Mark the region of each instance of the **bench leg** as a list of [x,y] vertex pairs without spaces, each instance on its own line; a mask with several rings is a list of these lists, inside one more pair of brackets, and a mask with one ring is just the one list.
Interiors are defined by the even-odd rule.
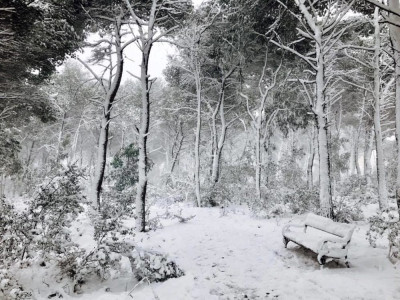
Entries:
[[347,268],[350,268],[349,261],[348,263],[347,256],[345,256],[345,264]]
[[317,259],[321,267],[322,270],[322,266],[326,263],[326,257],[323,255],[318,254],[318,255]]
[[284,247],[287,248],[287,245],[289,241],[290,240],[285,237],[283,237],[283,239]]

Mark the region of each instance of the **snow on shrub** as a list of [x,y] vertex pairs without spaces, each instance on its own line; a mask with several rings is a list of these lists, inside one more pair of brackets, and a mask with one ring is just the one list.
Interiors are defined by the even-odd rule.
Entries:
[[32,299],[32,294],[23,290],[22,286],[20,286],[16,279],[5,269],[0,269],[0,299],[8,300],[11,299]]
[[135,277],[139,280],[146,278],[151,282],[159,282],[164,281],[170,278],[175,278],[183,276],[184,272],[178,267],[174,261],[170,260],[167,255],[159,252],[148,250],[140,249],[136,249],[132,252],[132,256],[130,258],[132,268],[135,272]]
[[376,248],[378,239],[382,238],[387,236],[389,243],[389,250],[388,257],[392,263],[396,263],[396,264],[400,262],[400,229],[399,212],[393,209],[387,212],[384,212],[378,215],[369,218],[370,228],[367,233],[367,237],[370,244]]
[[361,209],[361,200],[357,201],[348,197],[343,197],[337,196],[333,201],[334,214],[336,222],[346,223],[350,223],[354,221],[358,221],[362,220],[362,216],[363,216]]
[[302,214],[308,212],[316,212],[318,208],[319,204],[319,195],[317,189],[310,189],[306,186],[298,188],[294,190],[287,191],[284,196],[284,203],[288,204],[289,208],[292,213],[298,214]]

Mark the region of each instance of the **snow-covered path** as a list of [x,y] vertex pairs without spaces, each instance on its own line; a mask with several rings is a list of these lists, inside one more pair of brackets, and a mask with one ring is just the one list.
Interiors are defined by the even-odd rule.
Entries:
[[236,214],[220,217],[219,209],[201,208],[186,208],[184,215],[196,214],[196,218],[185,224],[177,223],[166,226],[161,230],[143,235],[143,246],[152,246],[168,253],[174,258],[180,267],[185,270],[187,276],[148,286],[139,287],[132,293],[133,299],[154,299],[154,294],[162,299],[267,299],[271,298],[288,299],[400,299],[400,270],[396,270],[386,259],[386,249],[372,249],[365,238],[365,226],[358,227],[354,234],[349,254],[349,260],[352,267],[348,270],[344,265],[331,262],[321,271],[314,253],[290,243],[288,249],[284,248],[281,239],[281,226],[290,220],[286,219],[255,220],[246,215]]

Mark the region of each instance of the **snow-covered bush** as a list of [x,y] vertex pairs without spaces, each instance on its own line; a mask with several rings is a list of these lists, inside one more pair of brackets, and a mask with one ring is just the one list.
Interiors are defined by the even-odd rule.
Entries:
[[221,182],[217,182],[219,183],[213,184],[209,183],[208,185],[203,187],[202,192],[202,196],[203,206],[209,206],[213,207],[217,206],[226,205],[230,202],[233,197],[235,190],[230,188],[228,185]]
[[123,256],[129,257],[134,247],[131,242],[134,235],[133,228],[129,227],[124,224],[124,218],[126,217],[127,207],[110,199],[110,202],[104,201],[100,212],[93,210],[89,211],[89,217],[94,228],[94,235],[97,245],[93,250],[88,252],[77,247],[68,252],[59,262],[59,266],[62,274],[68,276],[73,282],[73,292],[80,293],[83,285],[94,277],[104,280],[110,277],[113,271],[119,272],[121,268],[120,262]]
[[[25,210],[21,212],[17,211],[2,198],[0,201],[0,206],[2,210],[2,216],[0,219],[0,236],[2,248],[0,254],[0,267],[8,268],[15,263],[22,268],[38,262],[43,267],[50,261],[61,261],[70,255],[70,252],[78,247],[71,241],[70,230],[72,223],[83,210],[82,205],[85,199],[80,181],[84,173],[75,166],[69,166],[47,181],[40,186]],[[22,299],[26,293],[23,293],[20,288],[14,288],[12,293],[16,299]]]
[[73,293],[80,293],[83,285],[92,278],[95,277],[104,280],[109,278],[112,270],[120,271],[120,262],[122,257],[121,255],[110,250],[107,246],[103,244],[88,252],[78,247],[68,253],[60,259],[58,264],[61,271],[60,275],[64,275],[71,279],[73,283]]
[[83,173],[75,166],[70,166],[57,175],[40,186],[34,198],[28,205],[27,209],[22,212],[18,212],[2,198],[0,205],[5,213],[0,222],[2,249],[0,256],[4,262],[12,263],[25,258],[32,258],[40,254],[43,257],[49,254],[58,255],[65,252],[67,247],[71,244],[69,228],[72,222],[83,209],[81,203],[85,200],[80,183]]
[[361,209],[361,202],[359,199],[358,201],[354,199],[349,199],[349,197],[342,197],[338,196],[333,200],[333,204],[335,220],[338,222],[345,223],[350,223],[354,221],[358,221],[362,220],[363,216]]
[[297,214],[302,214],[308,212],[315,212],[318,210],[319,202],[319,197],[318,192],[316,188],[310,190],[308,187],[304,186],[295,190],[290,190],[285,193],[283,197],[284,199],[284,203],[287,204],[292,213]]
[[399,215],[398,211],[394,210],[390,210],[389,212],[384,212],[378,215],[374,216],[369,219],[370,224],[370,228],[367,233],[367,237],[370,243],[373,247],[377,247],[377,240],[383,237],[387,236],[389,243],[389,249],[388,258],[394,263],[398,263],[400,260],[400,224]]
[[132,254],[130,260],[132,268],[135,272],[136,278],[139,280],[146,278],[151,282],[159,282],[164,281],[170,278],[175,278],[183,276],[184,272],[178,267],[174,261],[170,260],[166,254],[160,253],[155,251],[140,249],[135,249]]
[[8,300],[15,299],[32,299],[32,295],[30,292],[24,291],[22,287],[14,277],[5,269],[0,269],[0,299]]
[[22,230],[29,233],[29,237],[30,241],[28,247],[32,247],[32,250],[41,251],[44,255],[52,252],[57,254],[64,253],[67,247],[71,244],[70,233],[69,229],[72,223],[83,210],[82,203],[86,202],[83,193],[83,188],[80,181],[83,177],[83,171],[72,165],[63,170],[57,175],[40,186],[32,202],[30,203],[27,211],[23,212],[22,217],[24,221],[22,225]]
[[370,203],[374,203],[378,201],[378,198],[375,187],[367,184],[367,181],[365,177],[361,177],[357,175],[354,175],[347,178],[337,186],[337,194],[341,197],[347,197],[346,201],[350,203],[354,203],[359,202],[365,204]]
[[13,263],[16,258],[21,256],[24,245],[23,240],[24,242],[23,236],[20,235],[18,230],[20,226],[20,219],[17,213],[14,208],[4,197],[0,197],[0,208],[1,212],[0,223],[0,243],[1,247],[0,252],[0,267],[5,266],[6,267]]
[[253,198],[251,202],[248,204],[249,208],[253,215],[257,217],[266,218],[273,217],[281,215],[287,211],[287,210],[283,203],[282,191],[279,190],[274,187],[268,188],[262,187],[262,196],[261,200]]

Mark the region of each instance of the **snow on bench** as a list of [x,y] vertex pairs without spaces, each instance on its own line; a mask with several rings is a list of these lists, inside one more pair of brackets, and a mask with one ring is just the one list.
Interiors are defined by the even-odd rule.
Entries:
[[[293,242],[310,250],[318,254],[317,260],[321,266],[330,261],[335,260],[344,259],[347,267],[349,267],[347,256],[348,249],[355,226],[348,224],[334,222],[330,219],[310,213],[302,224],[288,224],[284,226],[282,231],[284,244],[286,249],[289,241]],[[306,228],[310,226],[310,230]],[[299,230],[299,228],[303,228],[303,230]],[[292,229],[297,228],[297,231]]]

